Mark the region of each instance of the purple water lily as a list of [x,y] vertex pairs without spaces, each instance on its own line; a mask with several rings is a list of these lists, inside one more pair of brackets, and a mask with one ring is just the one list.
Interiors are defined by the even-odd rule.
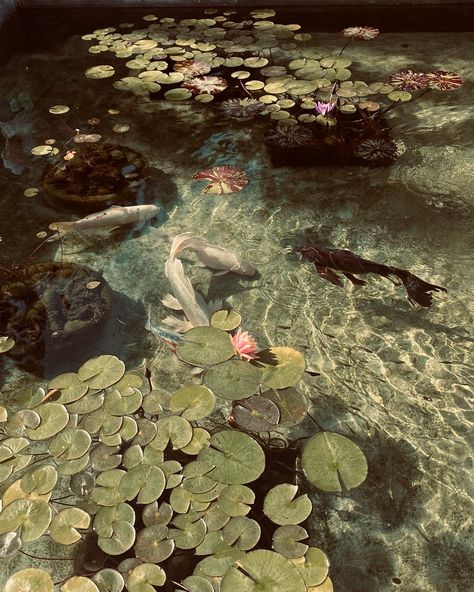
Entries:
[[317,113],[321,115],[326,116],[330,114],[334,109],[336,106],[336,104],[332,102],[328,102],[318,101],[315,108]]

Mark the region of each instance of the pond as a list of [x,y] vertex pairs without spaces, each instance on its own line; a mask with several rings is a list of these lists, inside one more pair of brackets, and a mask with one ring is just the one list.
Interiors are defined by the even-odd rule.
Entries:
[[[370,27],[354,27],[343,35],[289,23],[268,11],[191,11],[184,17],[162,9],[152,14],[131,10],[126,16],[89,11],[66,30],[55,19],[31,20],[21,34],[30,39],[6,56],[0,75],[0,127],[2,134],[0,245],[0,345],[1,433],[3,510],[0,514],[0,585],[20,569],[44,569],[19,576],[40,592],[56,583],[62,591],[127,590],[249,590],[330,592],[468,590],[472,572],[472,491],[469,435],[472,428],[472,292],[474,132],[472,33],[386,33]],[[98,548],[104,560],[82,562],[80,556]],[[34,528],[25,516],[30,512],[45,526]],[[78,514],[60,514],[75,505]]]

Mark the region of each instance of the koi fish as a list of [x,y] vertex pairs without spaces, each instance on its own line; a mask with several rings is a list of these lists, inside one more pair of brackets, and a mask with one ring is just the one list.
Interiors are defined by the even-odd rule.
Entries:
[[297,246],[291,250],[314,264],[317,273],[324,279],[339,287],[343,286],[342,280],[334,271],[339,271],[355,285],[366,285],[367,282],[356,277],[352,274],[362,274],[373,273],[389,279],[391,276],[396,277],[402,282],[407,292],[409,302],[413,305],[417,303],[424,307],[430,307],[433,301],[431,292],[447,292],[446,288],[426,282],[409,271],[367,260],[348,250],[326,249],[316,246]]
[[185,250],[188,249],[193,251],[204,266],[216,271],[215,276],[224,275],[231,272],[251,277],[255,275],[257,271],[250,263],[241,257],[222,247],[210,243],[205,239],[190,232],[186,232],[175,236],[174,241],[175,248],[173,252],[175,256]]
[[[112,229],[120,226],[138,223],[142,223],[155,217],[159,210],[158,206],[151,204],[146,205],[130,206],[122,206],[114,205],[104,210],[89,215],[83,218],[73,221],[59,222],[55,222],[49,225],[50,229],[55,231],[59,234],[64,234],[73,231],[80,231],[102,229]],[[59,238],[56,234],[48,239],[49,243]]]
[[178,333],[154,324],[151,320],[151,304],[148,309],[147,322],[146,320],[145,328],[149,331],[158,339],[163,341],[175,352],[177,345],[183,340],[182,336]]

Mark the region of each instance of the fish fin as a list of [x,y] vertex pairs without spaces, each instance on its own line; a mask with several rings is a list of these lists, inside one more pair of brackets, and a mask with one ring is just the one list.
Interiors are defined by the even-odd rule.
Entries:
[[348,272],[343,272],[343,275],[348,279],[355,285],[363,286],[367,285],[367,282],[356,277],[350,273]]
[[169,327],[174,331],[178,333],[183,333],[187,331],[192,328],[192,324],[188,321],[185,321],[172,316],[167,316],[162,322]]
[[214,272],[213,273],[213,277],[217,277],[226,275],[232,271],[228,269],[226,270],[222,270]]
[[431,292],[447,292],[446,288],[426,282],[417,276],[405,270],[400,270],[396,269],[396,274],[402,281],[406,290],[409,302],[413,307],[416,303],[424,307],[429,307],[432,305],[433,299]]
[[212,314],[217,311],[222,309],[222,305],[223,305],[222,299],[217,299],[215,300],[209,301],[208,306],[208,307],[210,314]]
[[207,268],[209,267],[202,262],[203,261],[198,260],[195,262],[195,266],[201,268]]
[[333,284],[339,287],[344,287],[341,279],[334,271],[327,267],[315,264],[316,270],[319,276]]
[[172,295],[170,294],[166,294],[161,300],[162,303],[168,308],[175,310],[182,310],[182,307],[178,300]]
[[202,239],[191,232],[186,232],[175,236],[172,242],[170,253],[170,257],[175,257],[185,249],[189,248],[197,242],[200,242],[204,239]]

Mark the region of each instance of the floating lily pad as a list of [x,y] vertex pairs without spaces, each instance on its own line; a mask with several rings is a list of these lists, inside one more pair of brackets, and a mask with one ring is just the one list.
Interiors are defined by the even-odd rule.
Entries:
[[122,498],[126,500],[132,500],[137,498],[137,504],[148,504],[154,501],[160,497],[165,487],[166,481],[163,471],[159,467],[143,464],[129,470],[123,477],[119,485],[119,491]]
[[90,523],[90,517],[88,513],[79,508],[65,508],[53,517],[50,526],[50,536],[54,541],[63,545],[70,545],[81,539],[81,536],[77,529],[87,529]]
[[98,471],[104,471],[116,468],[122,462],[122,456],[120,453],[120,446],[115,446],[111,447],[104,444],[98,444],[91,453],[91,460],[93,468]]
[[263,89],[265,85],[264,82],[257,80],[253,80],[246,82],[244,86],[249,90],[253,90],[254,91]]
[[128,592],[156,592],[155,586],[163,586],[166,580],[166,575],[162,568],[154,564],[144,563],[136,566],[128,575],[126,582]]
[[41,569],[33,568],[28,568],[19,571],[10,576],[5,583],[2,592],[54,592],[54,584],[50,574]]
[[147,414],[154,415],[161,413],[164,409],[168,409],[169,401],[172,395],[167,391],[163,389],[155,389],[151,391],[151,392],[144,396],[142,404],[143,409]]
[[47,502],[39,499],[17,499],[6,506],[0,513],[0,535],[9,532],[15,531],[21,528],[21,534],[23,542],[31,542],[41,537],[49,526],[52,515],[51,509]]
[[166,99],[174,101],[179,101],[186,100],[192,98],[193,94],[188,90],[184,88],[175,88],[168,91],[166,91],[164,95]]
[[122,478],[126,473],[125,471],[118,469],[110,469],[112,470],[107,470],[98,475],[95,486],[91,493],[92,500],[101,506],[114,506],[123,501],[123,499],[119,491],[119,484]]
[[95,583],[99,589],[100,592],[122,592],[125,584],[124,578],[120,572],[114,569],[109,568],[105,568],[96,573],[92,578]]
[[308,538],[308,533],[302,526],[295,524],[281,526],[275,530],[272,539],[272,548],[277,552],[289,559],[295,559],[304,556],[308,549],[308,545],[299,542]]
[[256,395],[246,399],[234,401],[232,412],[232,418],[242,429],[256,433],[274,430],[278,426],[280,415],[277,405],[264,396]]
[[218,499],[219,508],[229,517],[244,516],[248,514],[255,499],[255,494],[251,489],[243,485],[235,484],[226,486],[221,492]]
[[74,460],[79,458],[88,452],[91,444],[91,437],[89,433],[84,430],[75,428],[70,428],[64,430],[55,436],[50,442],[48,447],[49,451],[56,459],[63,460]]
[[210,447],[202,450],[197,459],[211,462],[215,468],[207,475],[220,483],[233,484],[244,484],[256,480],[262,473],[265,467],[265,455],[259,444],[251,437],[241,432],[227,431],[222,431],[214,434],[210,441]]
[[339,492],[345,489],[351,489],[361,484],[367,476],[367,462],[363,453],[359,447],[346,437],[332,432],[321,432],[312,437],[304,446],[301,458],[302,467],[309,481],[321,490],[332,492]]
[[211,582],[205,578],[201,576],[192,575],[184,579],[181,584],[185,592],[214,592],[213,586]]
[[394,90],[396,91],[388,92],[387,97],[391,100],[397,102],[406,102],[411,100],[412,96],[412,94],[406,91],[400,90]]
[[312,502],[306,494],[295,498],[298,488],[297,486],[287,483],[283,483],[272,488],[265,497],[264,502],[264,512],[274,523],[279,525],[298,524],[304,521],[311,514],[312,508]]
[[9,417],[5,424],[4,428],[7,435],[11,437],[21,437],[25,435],[27,428],[34,429],[39,425],[41,420],[39,415],[31,409],[21,409]]
[[193,521],[186,515],[182,515],[175,518],[172,523],[177,528],[171,528],[169,532],[168,537],[174,541],[177,548],[182,549],[193,549],[199,545],[203,541],[206,531],[206,523],[201,519]]
[[113,528],[111,537],[98,537],[98,547],[108,555],[120,555],[124,553],[134,545],[136,534],[134,526],[128,522],[123,520],[117,520],[112,523]]
[[300,352],[288,347],[273,347],[258,353],[255,360],[263,370],[263,381],[269,388],[283,389],[292,386],[298,382],[303,375],[305,367],[304,357]]
[[212,327],[226,331],[232,331],[238,328],[242,321],[242,317],[237,311],[224,309],[216,311],[212,316],[210,322]]
[[267,398],[277,405],[280,412],[280,417],[278,423],[279,427],[291,427],[297,425],[306,417],[307,413],[308,403],[305,395],[300,391],[293,387],[283,389],[266,391],[261,395]]
[[210,389],[202,385],[196,385],[194,384],[183,387],[173,394],[170,400],[170,410],[181,414],[181,416],[190,421],[202,419],[210,415],[214,409],[215,405],[215,395]]
[[193,435],[191,441],[186,446],[181,448],[182,452],[189,455],[198,455],[201,450],[205,447],[208,447],[211,436],[209,432],[202,428],[198,427],[193,429]]
[[170,441],[174,449],[179,449],[187,445],[191,441],[193,432],[191,424],[185,418],[178,416],[167,416],[159,419],[157,423],[157,434],[150,444],[151,447],[157,450],[164,450]]
[[323,551],[315,547],[310,547],[302,558],[292,559],[292,562],[301,574],[307,586],[318,586],[322,584],[327,577],[329,569],[329,560]]
[[230,338],[229,334],[224,331],[211,327],[196,327],[186,332],[183,337],[183,341],[177,345],[176,352],[179,358],[185,362],[192,365],[202,367],[211,366],[225,361],[234,356],[234,348]]
[[43,465],[43,466],[31,469],[21,478],[21,489],[26,493],[30,493],[34,492],[39,495],[49,494],[54,488],[56,484],[58,476],[56,469],[51,465]]
[[163,501],[160,505],[156,500],[143,508],[142,517],[143,522],[145,526],[162,525],[167,525],[171,520],[173,516],[173,510],[169,504]]
[[61,395],[55,399],[55,403],[66,404],[76,401],[85,395],[89,389],[88,385],[84,384],[75,373],[68,373],[57,376],[49,383],[49,389],[59,389]]
[[130,415],[136,412],[142,404],[143,396],[139,389],[133,388],[132,390],[132,394],[125,396],[118,390],[114,389],[109,392],[107,392],[104,401],[104,410],[112,416],[119,416]]
[[92,490],[95,484],[95,478],[93,473],[90,472],[76,473],[70,480],[69,485],[70,490],[78,497],[86,497]]
[[117,505],[109,507],[104,507],[99,510],[95,516],[94,521],[94,531],[101,537],[112,537],[114,529],[114,524],[118,522],[127,522],[133,525],[135,522],[135,511],[129,504],[123,503],[118,503]]
[[15,340],[7,336],[1,336],[0,339],[0,353],[4,353],[12,349],[15,345]]
[[104,389],[111,386],[120,380],[123,376],[125,372],[125,366],[123,362],[116,357],[111,355],[103,355],[90,359],[82,365],[78,371],[78,377],[88,386],[93,389]]
[[35,429],[28,428],[26,431],[27,435],[30,440],[42,440],[50,438],[62,430],[67,424],[69,420],[69,415],[66,407],[60,404],[47,402],[47,403],[40,405],[35,408],[35,412],[40,416],[41,424]]
[[163,523],[146,527],[138,533],[134,548],[137,558],[143,562],[156,563],[160,563],[170,557],[174,550],[175,546],[174,541],[168,539],[168,529]]
[[42,156],[47,155],[52,153],[53,149],[51,146],[47,145],[39,145],[31,149],[31,153],[36,156]]
[[70,107],[65,105],[55,105],[51,107],[50,106],[49,112],[56,115],[60,114],[64,114],[70,111]]
[[223,540],[228,544],[240,550],[246,551],[251,549],[259,542],[261,531],[259,524],[255,520],[242,516],[238,517],[233,517],[225,526],[222,531]]
[[257,392],[262,379],[262,374],[261,370],[245,361],[239,360],[231,360],[224,363],[220,364],[208,369],[204,375],[204,382],[216,395],[222,398],[230,400],[237,399],[242,399],[250,396]]
[[7,558],[15,556],[21,548],[22,544],[21,538],[17,532],[7,532],[0,536],[0,558]]
[[261,592],[306,592],[307,589],[303,578],[294,565],[288,560],[277,553],[266,550],[257,550],[246,554],[243,558],[238,560],[226,573],[221,583],[220,592]]
[[234,78],[242,80],[249,78],[251,76],[250,72],[241,70],[243,71],[235,71],[231,73],[231,77]]
[[100,65],[88,69],[85,73],[85,77],[92,79],[99,79],[108,78],[114,75],[115,71],[114,67],[109,65]]
[[61,592],[100,592],[96,584],[90,579],[86,577],[82,576],[73,576],[65,581],[60,588]]

